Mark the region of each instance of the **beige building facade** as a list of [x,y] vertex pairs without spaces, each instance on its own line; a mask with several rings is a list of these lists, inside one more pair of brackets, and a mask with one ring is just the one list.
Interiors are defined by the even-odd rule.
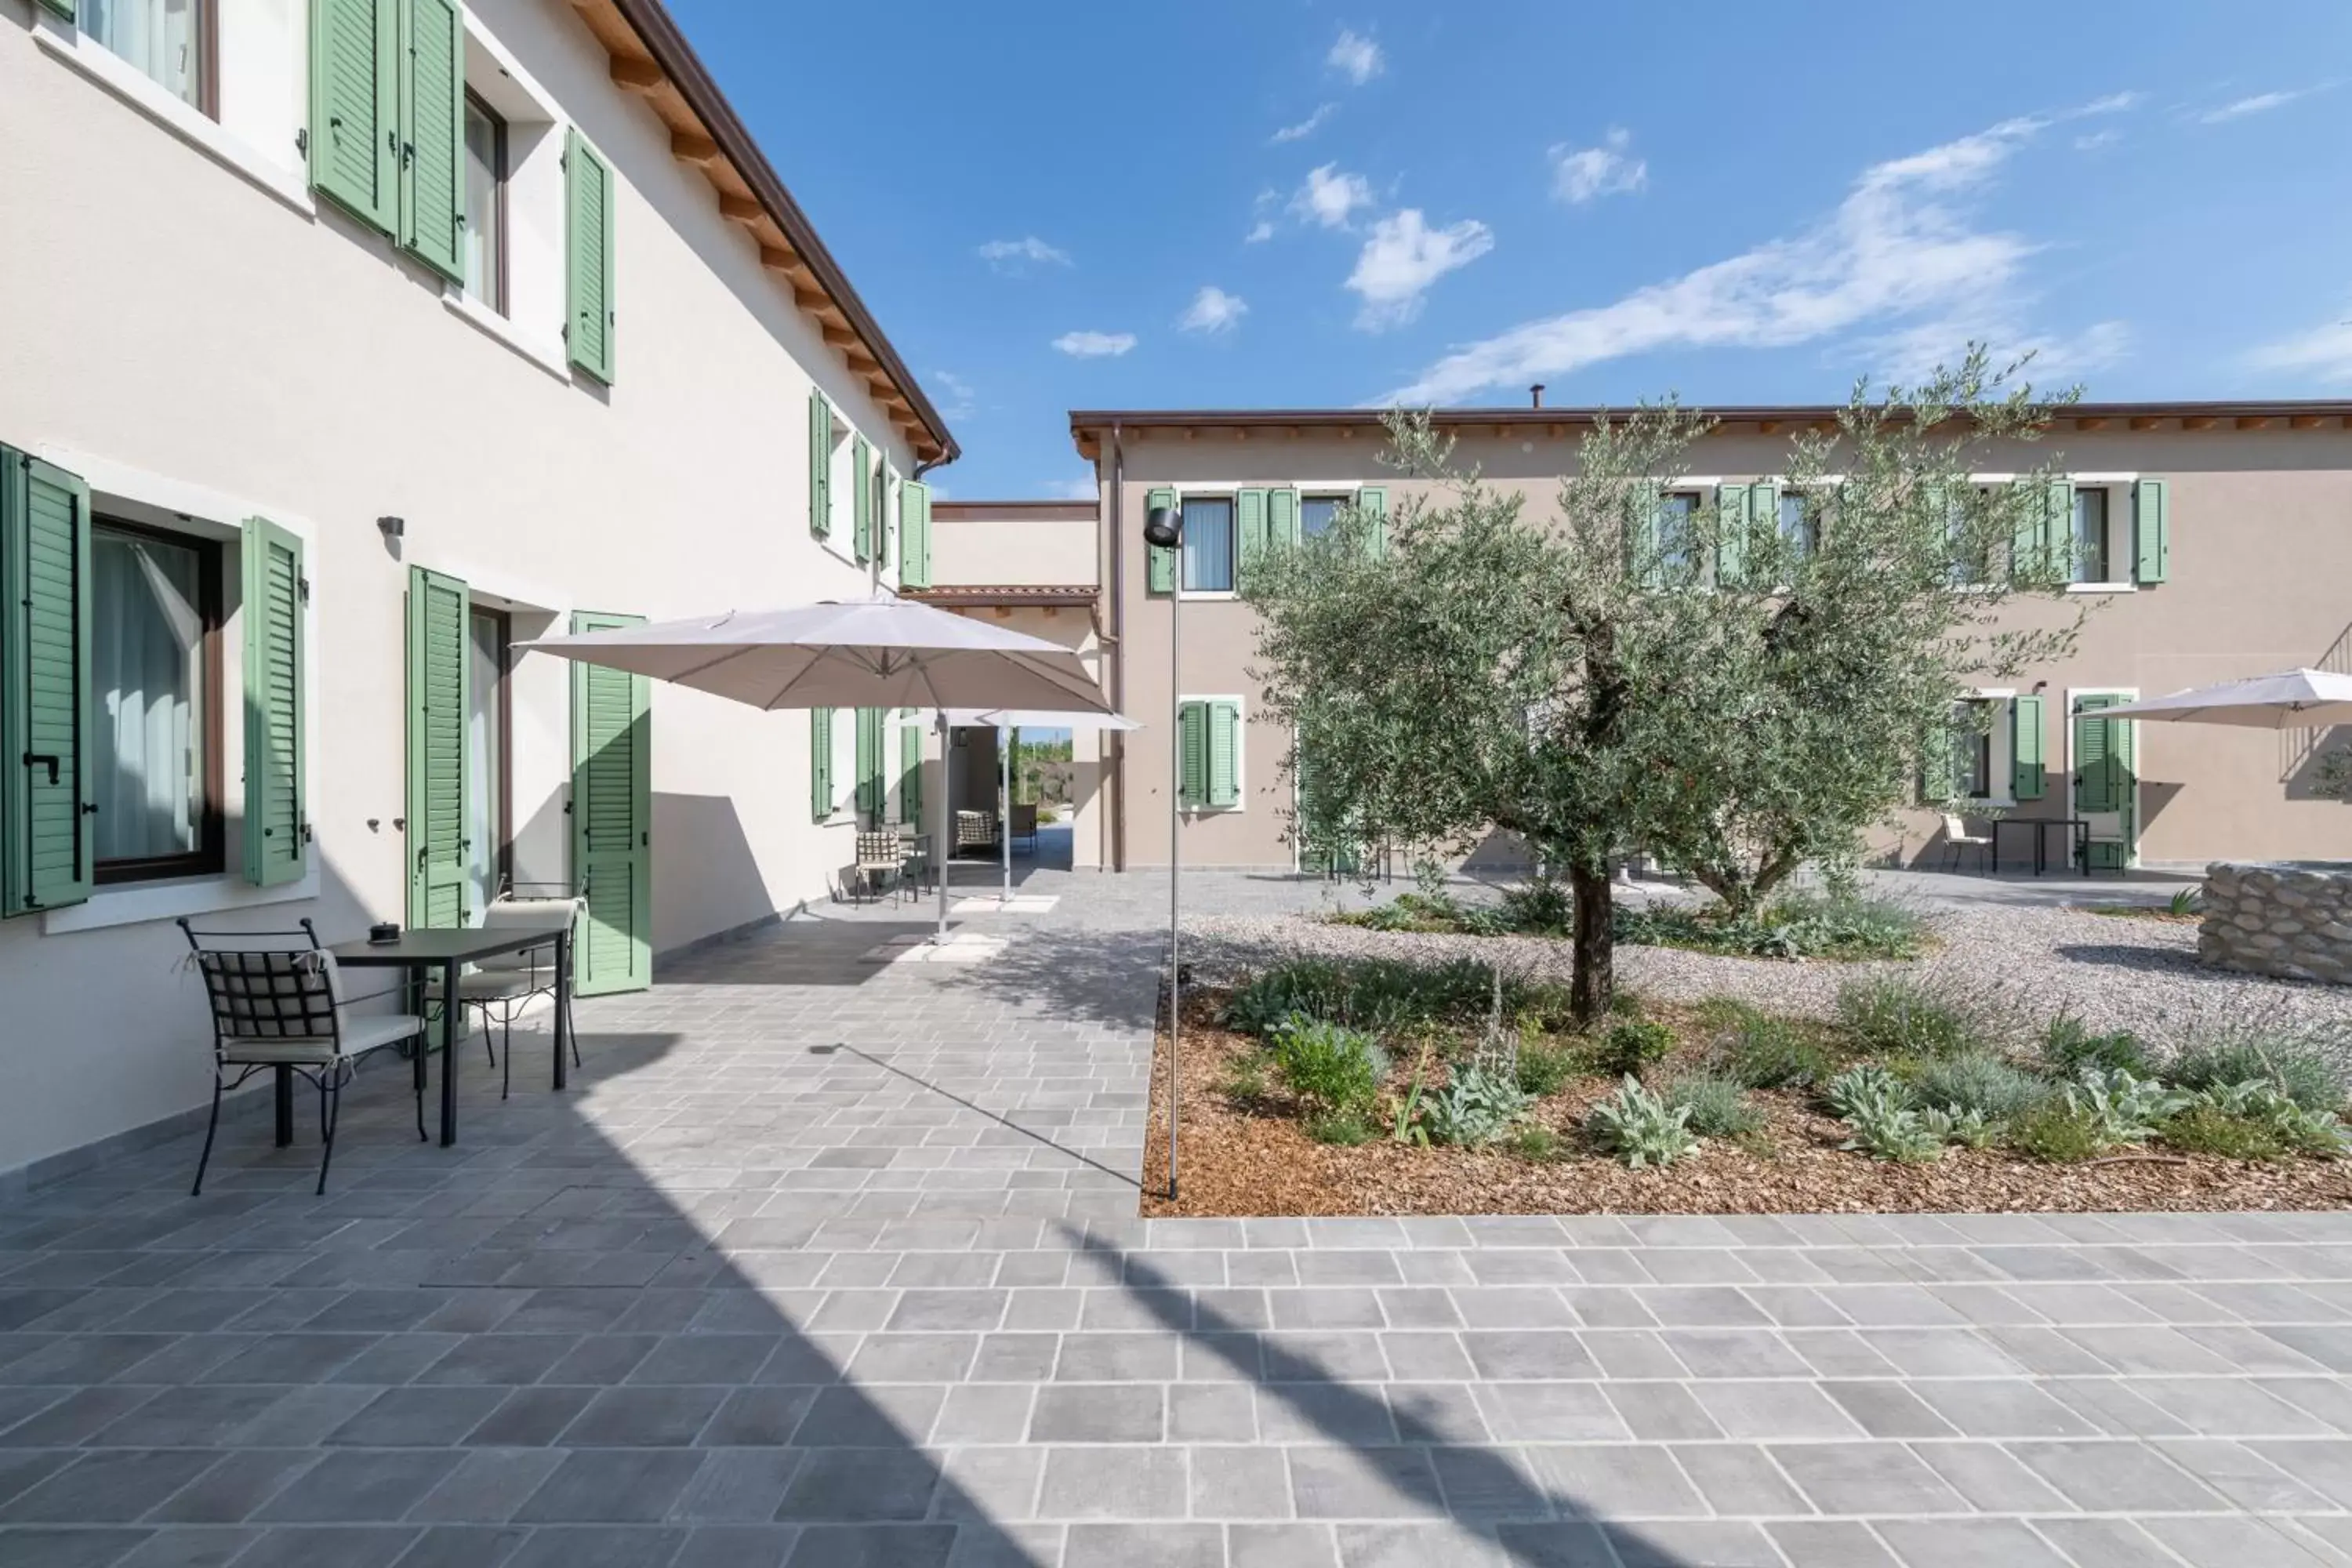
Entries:
[[[2352,858],[2352,808],[2312,793],[2324,736],[2097,720],[2101,705],[2286,668],[2352,665],[2352,404],[2087,405],[2072,410],[2042,445],[1990,456],[1981,480],[1994,483],[2052,459],[2067,474],[2083,563],[2066,605],[2020,604],[2014,614],[2059,617],[2089,607],[2074,658],[1976,696],[1989,707],[1982,738],[1959,757],[1954,798],[1906,812],[1874,847],[1902,864],[1941,864],[1944,812],[2082,820],[2097,868],[2196,868],[2216,858]],[[1373,411],[1074,412],[1071,434],[1102,483],[1098,536],[1109,689],[1122,708],[1150,725],[1106,755],[1103,864],[1143,868],[1168,863],[1171,694],[1200,718],[1178,741],[1208,747],[1181,814],[1183,863],[1279,870],[1298,868],[1289,734],[1265,718],[1254,667],[1256,617],[1231,591],[1232,564],[1244,539],[1309,532],[1341,501],[1400,509],[1426,488],[1381,466],[1384,436]],[[1545,510],[1591,416],[1588,410],[1538,408],[1442,412],[1459,459]],[[1726,409],[1670,490],[1711,506],[1727,485],[1770,496],[1792,432],[1835,418],[1833,407]],[[1158,576],[1140,536],[1147,508],[1166,501],[1184,508],[1189,551],[1173,571]],[[1171,682],[1170,615],[1181,601],[1183,658]],[[2013,865],[2032,855],[2029,833],[2004,831],[2001,850]],[[2053,864],[2067,854],[2062,830],[2049,829]]]
[[[905,816],[920,750],[853,713],[761,715],[695,692],[578,673],[520,644],[572,626],[782,605],[922,581],[929,556],[923,474],[957,455],[950,431],[656,0],[212,0],[171,9],[0,0],[0,184],[18,221],[0,254],[0,505],[11,592],[31,609],[0,619],[0,714],[19,743],[4,772],[0,1008],[0,1184],[54,1174],[110,1142],[169,1132],[205,1103],[211,1085],[206,1001],[173,920],[247,931],[311,921],[327,942],[361,936],[371,921],[465,922],[508,884],[587,888],[583,989],[646,984],[662,952],[792,913],[834,892],[860,823]],[[190,19],[185,38],[115,26],[127,14]]]

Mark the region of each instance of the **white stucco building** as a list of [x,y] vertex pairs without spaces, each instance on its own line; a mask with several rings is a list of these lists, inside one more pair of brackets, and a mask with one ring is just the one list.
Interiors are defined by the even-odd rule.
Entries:
[[957,455],[947,427],[656,0],[0,0],[0,190],[13,216],[0,258],[0,533],[8,610],[0,618],[0,1185],[58,1174],[107,1145],[176,1131],[209,1095],[209,1019],[173,919],[354,937],[372,921],[462,922],[505,882],[577,884],[593,862],[583,990],[645,984],[655,955],[827,896],[860,815],[898,816],[908,762],[898,731],[850,715],[758,714],[694,692],[596,676],[511,645],[576,624],[797,602],[925,578],[929,470]]

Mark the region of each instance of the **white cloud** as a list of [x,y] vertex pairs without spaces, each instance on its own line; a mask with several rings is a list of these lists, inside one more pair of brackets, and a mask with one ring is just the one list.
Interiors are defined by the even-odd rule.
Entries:
[[1180,329],[1188,331],[1214,335],[1229,332],[1236,327],[1249,308],[1243,299],[1212,285],[1202,287],[1177,323]]
[[1052,346],[1063,353],[1078,358],[1114,357],[1126,354],[1136,346],[1138,340],[1134,333],[1108,333],[1094,331],[1073,331],[1054,339]]
[[1098,501],[1101,494],[1099,483],[1096,476],[1088,475],[1083,478],[1048,479],[1039,487],[1041,497],[1047,499],[1085,501]]
[[2217,124],[2266,112],[2284,106],[2321,89],[2316,87],[2289,90],[2275,90],[2246,97],[2199,114],[2196,118],[2202,124]]
[[2119,143],[2123,139],[2123,133],[2118,130],[2108,128],[2075,137],[2072,145],[2076,151],[2086,152],[2099,151]]
[[1368,181],[1359,174],[1339,172],[1336,163],[1327,163],[1311,170],[1289,201],[1289,210],[1301,218],[1327,228],[1346,228],[1356,210],[1374,205],[1375,196]]
[[1271,222],[1261,219],[1255,223],[1244,237],[1244,243],[1251,245],[1262,243],[1272,238],[1275,233],[1275,227]]
[[1528,321],[1448,353],[1391,397],[1410,405],[1456,402],[1485,389],[1561,377],[1595,363],[1664,349],[1791,346],[1874,328],[1885,334],[1874,346],[1896,363],[1956,333],[1990,334],[1997,352],[2005,348],[2021,303],[2022,268],[2036,247],[2020,235],[1982,230],[1956,202],[1979,189],[2010,157],[2056,121],[2118,107],[2106,99],[2062,114],[2010,119],[1975,134],[1864,169],[1833,213],[1810,227],[1603,304]]
[[978,247],[978,255],[998,271],[1018,273],[1032,266],[1070,266],[1074,263],[1068,253],[1032,235],[1016,240],[995,240]]
[[945,370],[933,370],[930,379],[947,395],[941,401],[940,415],[947,419],[960,421],[971,418],[976,413],[976,402],[973,387],[964,378]]
[[1349,78],[1352,84],[1361,86],[1382,72],[1384,66],[1383,54],[1376,41],[1344,27],[1327,56],[1327,64]]
[[1548,151],[1554,168],[1553,193],[1557,198],[1579,205],[1604,195],[1638,191],[1647,184],[1646,162],[1630,155],[1630,132],[1621,128],[1610,129],[1601,145],[1574,150],[1561,142]]
[[2302,377],[2324,384],[2352,383],[2352,320],[2336,320],[2257,347],[2244,357],[2247,363],[2252,369]]
[[1363,300],[1355,322],[1360,330],[1376,331],[1409,322],[1419,314],[1424,291],[1441,277],[1478,258],[1493,248],[1493,235],[1485,224],[1466,219],[1443,228],[1431,229],[1420,209],[1406,208],[1376,222],[1345,285]]
[[1327,102],[1320,105],[1303,121],[1278,129],[1269,139],[1273,144],[1281,144],[1305,139],[1322,127],[1337,110],[1338,104]]

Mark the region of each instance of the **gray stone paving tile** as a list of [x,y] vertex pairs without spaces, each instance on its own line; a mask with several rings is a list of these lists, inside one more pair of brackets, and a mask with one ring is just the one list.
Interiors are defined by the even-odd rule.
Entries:
[[1896,1519],[1875,1521],[1875,1529],[1907,1568],[1977,1568],[1979,1564],[1999,1563],[2004,1568],[2073,1568],[2063,1555],[2022,1521],[2012,1520],[1951,1520],[1918,1521]]
[[1188,1451],[1180,1448],[1136,1447],[1059,1447],[1047,1450],[1039,1509],[1043,1517],[1069,1520],[1146,1520],[1183,1518],[1189,1504]]
[[779,1568],[796,1542],[799,1532],[796,1527],[778,1525],[736,1525],[702,1526],[690,1531],[671,1561],[668,1568]]
[[320,1562],[331,1562],[339,1568],[389,1568],[415,1544],[424,1531],[410,1526],[299,1525],[268,1529],[234,1562],[237,1568],[316,1568]]
[[1474,1395],[1490,1430],[1503,1440],[1521,1442],[1595,1440],[1621,1440],[1629,1436],[1624,1423],[1598,1384],[1583,1383],[1487,1383],[1474,1385]]
[[74,1524],[126,1522],[136,1520],[220,1461],[220,1454],[204,1450],[125,1450],[93,1451],[34,1482],[0,1507],[0,1522]]
[[143,1532],[128,1529],[36,1528],[0,1531],[0,1543],[12,1565],[21,1563],[32,1568],[106,1568],[142,1543]]
[[1312,1447],[1301,1445],[1286,1450],[1296,1514],[1302,1519],[1350,1519],[1428,1517],[1444,1513],[1444,1502],[1427,1449],[1415,1447]]
[[1706,1515],[1710,1510],[1699,1491],[1665,1447],[1656,1446],[1581,1444],[1536,1447],[1528,1451],[1536,1472],[1563,1508],[1601,1517],[1663,1518]]
[[2241,1568],[2254,1563],[2284,1568],[2316,1568],[2324,1560],[2270,1521],[2244,1518],[2159,1518],[2142,1521],[2142,1529],[2192,1568]]
[[1334,1531],[1343,1568],[1411,1568],[1432,1563],[1461,1564],[1465,1568],[1505,1568],[1516,1559],[1491,1535],[1475,1526],[1455,1522],[1340,1524]]
[[1236,1523],[1226,1526],[1225,1536],[1228,1568],[1340,1568],[1337,1544],[1330,1526],[1318,1523]]
[[405,1516],[414,1521],[481,1524],[504,1524],[562,1463],[562,1455],[547,1449],[476,1449],[466,1452],[436,1486]]
[[515,1517],[529,1522],[653,1522],[664,1519],[705,1458],[704,1455],[669,1450],[612,1450],[572,1451],[524,1503]]
[[1062,1556],[1063,1568],[1223,1568],[1226,1557],[1223,1529],[1216,1524],[1132,1524],[1090,1523],[1071,1526]]
[[1864,1436],[1864,1427],[1816,1384],[1781,1380],[1747,1382],[1724,1380],[1691,1384],[1690,1392],[1710,1419],[1730,1437],[1750,1440],[1781,1440],[1805,1438],[1843,1438]]
[[2079,1508],[2095,1512],[2210,1511],[2223,1509],[2222,1500],[2161,1457],[2154,1448],[2137,1443],[2058,1442],[2031,1441],[2009,1445],[2011,1454]]
[[1928,1406],[1912,1386],[1900,1382],[1826,1382],[1821,1387],[1869,1436],[1886,1438],[1944,1437],[1957,1435],[1957,1428]]
[[558,1528],[535,1531],[506,1562],[506,1568],[666,1568],[674,1562],[687,1537],[686,1531],[673,1528]]
[[1845,1516],[1961,1511],[1965,1505],[1958,1493],[1909,1449],[1897,1445],[1854,1442],[1826,1442],[1809,1444],[1780,1444],[1769,1447],[1770,1457],[1820,1511]]
[[1160,1385],[1145,1384],[1053,1384],[1039,1390],[1031,1415],[1028,1441],[1040,1444],[1121,1443],[1158,1443],[1164,1439],[1167,1425],[1165,1391]]
[[1895,1557],[1865,1524],[1851,1521],[1777,1521],[1765,1524],[1766,1532],[1793,1568],[1902,1568]]
[[1198,1447],[1189,1452],[1191,1513],[1194,1519],[1235,1520],[1281,1520],[1292,1516],[1292,1499],[1285,1467],[1272,1460],[1267,1451],[1238,1447]]
[[[184,1526],[157,1530],[119,1560],[119,1568],[221,1568],[249,1546],[260,1532],[254,1529]],[[497,1557],[484,1554],[477,1560],[495,1564]]]

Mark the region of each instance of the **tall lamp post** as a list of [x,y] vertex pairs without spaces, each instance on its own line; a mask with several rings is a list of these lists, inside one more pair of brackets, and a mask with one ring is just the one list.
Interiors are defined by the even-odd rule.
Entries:
[[1181,1027],[1179,853],[1181,801],[1181,632],[1182,517],[1180,507],[1150,507],[1142,531],[1147,546],[1175,552],[1171,576],[1170,752],[1170,894],[1169,961],[1170,1032],[1167,1198],[1173,1203],[1178,1194],[1178,1047]]

